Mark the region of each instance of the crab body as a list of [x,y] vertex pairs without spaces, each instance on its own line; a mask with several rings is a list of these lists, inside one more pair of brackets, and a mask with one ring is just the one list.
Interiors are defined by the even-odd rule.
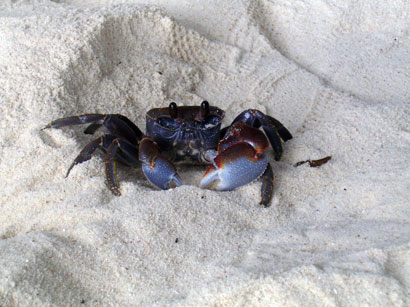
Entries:
[[[282,153],[282,142],[293,138],[288,130],[277,120],[257,110],[246,110],[236,117],[230,126],[220,129],[225,112],[203,100],[200,106],[178,106],[173,101],[168,107],[151,109],[146,115],[146,131],[145,135],[129,118],[119,114],[87,114],[57,119],[44,128],[56,128],[73,125],[89,124],[84,133],[93,134],[103,125],[108,132],[87,144],[76,158],[67,171],[67,177],[73,166],[90,159],[97,148],[101,149],[105,154],[106,177],[111,191],[116,195],[120,195],[119,184],[116,174],[116,162],[118,161],[130,166],[141,167],[146,178],[154,185],[161,189],[166,189],[183,184],[174,164],[183,163],[209,164],[200,184],[201,188],[212,187],[218,190],[231,190],[249,183],[258,178],[262,179],[261,205],[269,206],[273,188],[273,172],[265,152],[271,143],[275,160],[279,160]],[[264,133],[258,129],[262,126]]]
[[220,133],[221,123],[225,113],[220,109],[216,107],[211,107],[205,102],[201,107],[193,106],[186,106],[178,107],[171,103],[172,107],[152,109],[146,113],[146,135],[154,140],[162,150],[167,153],[172,161],[177,163],[181,162],[204,163],[203,155],[206,150],[212,149],[216,149],[220,140]]

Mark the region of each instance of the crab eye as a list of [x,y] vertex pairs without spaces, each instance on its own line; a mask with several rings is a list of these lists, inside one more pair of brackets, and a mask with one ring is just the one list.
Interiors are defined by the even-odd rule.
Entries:
[[178,115],[178,108],[175,102],[171,102],[169,106],[169,113],[172,118],[176,118]]
[[209,113],[209,105],[208,101],[204,101],[201,103],[200,110],[202,119],[203,118],[205,118]]
[[157,119],[157,123],[162,127],[171,130],[177,130],[178,126],[178,125],[173,118],[167,117],[161,117]]

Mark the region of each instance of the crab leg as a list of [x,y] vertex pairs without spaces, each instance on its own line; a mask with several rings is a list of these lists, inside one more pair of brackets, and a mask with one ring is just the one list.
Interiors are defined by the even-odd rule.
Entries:
[[213,160],[213,164],[209,166],[202,179],[200,185],[203,188],[212,186],[218,190],[231,190],[249,183],[263,175],[264,184],[262,188],[262,203],[265,204],[269,202],[271,195],[273,176],[269,163],[263,152],[268,148],[269,144],[263,132],[246,124],[241,122],[236,122],[227,131],[225,136],[218,146],[217,155]]
[[120,114],[85,114],[81,115],[62,118],[58,119],[50,123],[45,127],[42,130],[49,128],[58,128],[66,126],[86,124],[91,124],[85,129],[84,133],[89,134],[94,134],[99,128],[103,126],[112,134],[123,137],[131,143],[136,145],[143,135],[139,128],[126,117]]
[[98,147],[104,151],[106,151],[111,143],[113,142],[113,140],[117,138],[116,136],[107,134],[96,139],[87,144],[81,151],[70,166],[68,170],[67,169],[66,177],[68,177],[72,169],[75,165],[80,164],[87,161],[91,159],[92,155]]
[[92,155],[99,146],[102,146],[104,137],[100,137],[96,139],[87,144],[81,151],[67,170],[66,177],[68,177],[72,169],[75,165],[80,164],[91,159]]
[[107,182],[111,191],[112,191],[114,195],[119,196],[121,195],[119,187],[119,182],[117,178],[117,173],[116,164],[117,160],[123,161],[129,165],[139,165],[138,152],[138,148],[132,144],[125,140],[120,138],[115,138],[110,144],[106,150],[105,161],[106,174]]
[[266,115],[261,112],[259,113],[262,113],[258,116],[260,117],[268,119],[266,123],[263,119],[262,121],[262,125],[265,126],[274,126],[277,130],[278,133],[282,139],[285,142],[293,138],[291,134],[287,128],[280,122],[274,118],[268,115]]
[[144,137],[141,141],[139,147],[139,159],[142,163],[142,169],[144,174],[149,181],[154,185],[161,189],[168,189],[172,187],[172,185],[178,186],[182,185],[181,179],[177,173],[174,165],[170,162],[162,155],[158,146],[152,139],[148,137]]
[[135,166],[139,165],[138,154],[138,148],[124,139],[122,139],[114,135],[109,135],[107,134],[96,139],[87,144],[81,151],[70,166],[66,174],[66,178],[68,176],[74,166],[90,160],[97,147],[106,152],[106,175],[109,187],[115,195],[120,195],[119,186],[116,174],[116,161],[119,161],[130,166]]
[[53,121],[43,128],[42,130],[50,128],[59,128],[65,126],[77,125],[91,123],[95,122],[99,122],[102,124],[104,121],[105,115],[101,114],[82,114],[84,115],[72,116],[58,119]]
[[283,151],[282,147],[281,140],[286,141],[292,139],[292,135],[283,124],[274,118],[268,115],[266,115],[260,111],[255,109],[250,109],[243,112],[237,116],[234,120],[232,124],[239,122],[243,122],[255,128],[262,127],[265,132],[274,151],[275,160],[279,160],[281,156]]
[[85,134],[93,135],[97,130],[103,126],[104,125],[100,122],[95,122],[93,123],[92,123],[88,126],[87,127],[84,131]]
[[274,178],[272,168],[270,164],[268,162],[268,165],[265,171],[261,176],[262,184],[261,192],[262,198],[260,202],[260,204],[266,207],[270,207],[270,200],[272,196],[273,188],[273,182]]
[[119,183],[117,177],[117,172],[115,156],[116,156],[118,150],[119,144],[118,140],[116,139],[109,146],[105,156],[105,165],[107,182],[110,189],[113,194],[120,197],[121,193],[119,187]]

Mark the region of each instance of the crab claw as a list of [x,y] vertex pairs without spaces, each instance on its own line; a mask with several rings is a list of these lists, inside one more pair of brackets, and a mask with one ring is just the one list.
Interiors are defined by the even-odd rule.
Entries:
[[176,186],[182,185],[182,182],[179,176],[176,172],[175,167],[167,160],[161,157],[156,157],[151,165],[143,164],[142,167],[143,172],[147,179],[153,184],[159,188],[164,190],[172,188],[172,183]]
[[238,143],[230,146],[217,155],[213,162],[213,165],[210,165],[204,175],[200,183],[200,188],[205,188],[213,185],[214,189],[222,191],[231,190],[249,183],[260,177],[265,171],[268,165],[268,159],[262,154],[258,154],[250,144],[246,143]]
[[159,188],[164,190],[172,188],[174,186],[179,186],[183,184],[179,176],[176,171],[174,165],[161,155],[158,145],[150,138],[143,138],[140,143],[139,148],[139,158],[142,163],[142,169],[145,176],[151,183]]

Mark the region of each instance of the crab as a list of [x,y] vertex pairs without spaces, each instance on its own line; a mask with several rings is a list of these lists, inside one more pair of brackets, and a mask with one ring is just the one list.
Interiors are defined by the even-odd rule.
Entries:
[[202,188],[213,188],[220,191],[232,190],[247,184],[259,178],[262,180],[261,197],[260,205],[268,207],[272,196],[273,184],[273,173],[269,160],[265,154],[270,144],[273,150],[274,160],[280,160],[283,151],[282,141],[290,140],[293,136],[278,120],[255,109],[249,109],[239,114],[228,127],[221,129],[224,111],[204,101],[198,106],[177,106],[176,102],[171,102],[168,107],[151,109],[146,114],[146,130],[145,134],[128,118],[120,114],[86,114],[62,118],[53,121],[43,129],[85,124],[89,124],[83,133],[93,135],[98,129],[104,126],[108,133],[98,137],[87,144],[78,155],[68,169],[66,178],[74,166],[90,159],[98,147],[105,153],[105,167],[108,186],[114,195],[121,195],[116,174],[116,163],[120,162],[131,167],[141,167],[147,180],[160,189],[169,189],[183,184],[174,164],[190,162],[209,165],[199,185]]

